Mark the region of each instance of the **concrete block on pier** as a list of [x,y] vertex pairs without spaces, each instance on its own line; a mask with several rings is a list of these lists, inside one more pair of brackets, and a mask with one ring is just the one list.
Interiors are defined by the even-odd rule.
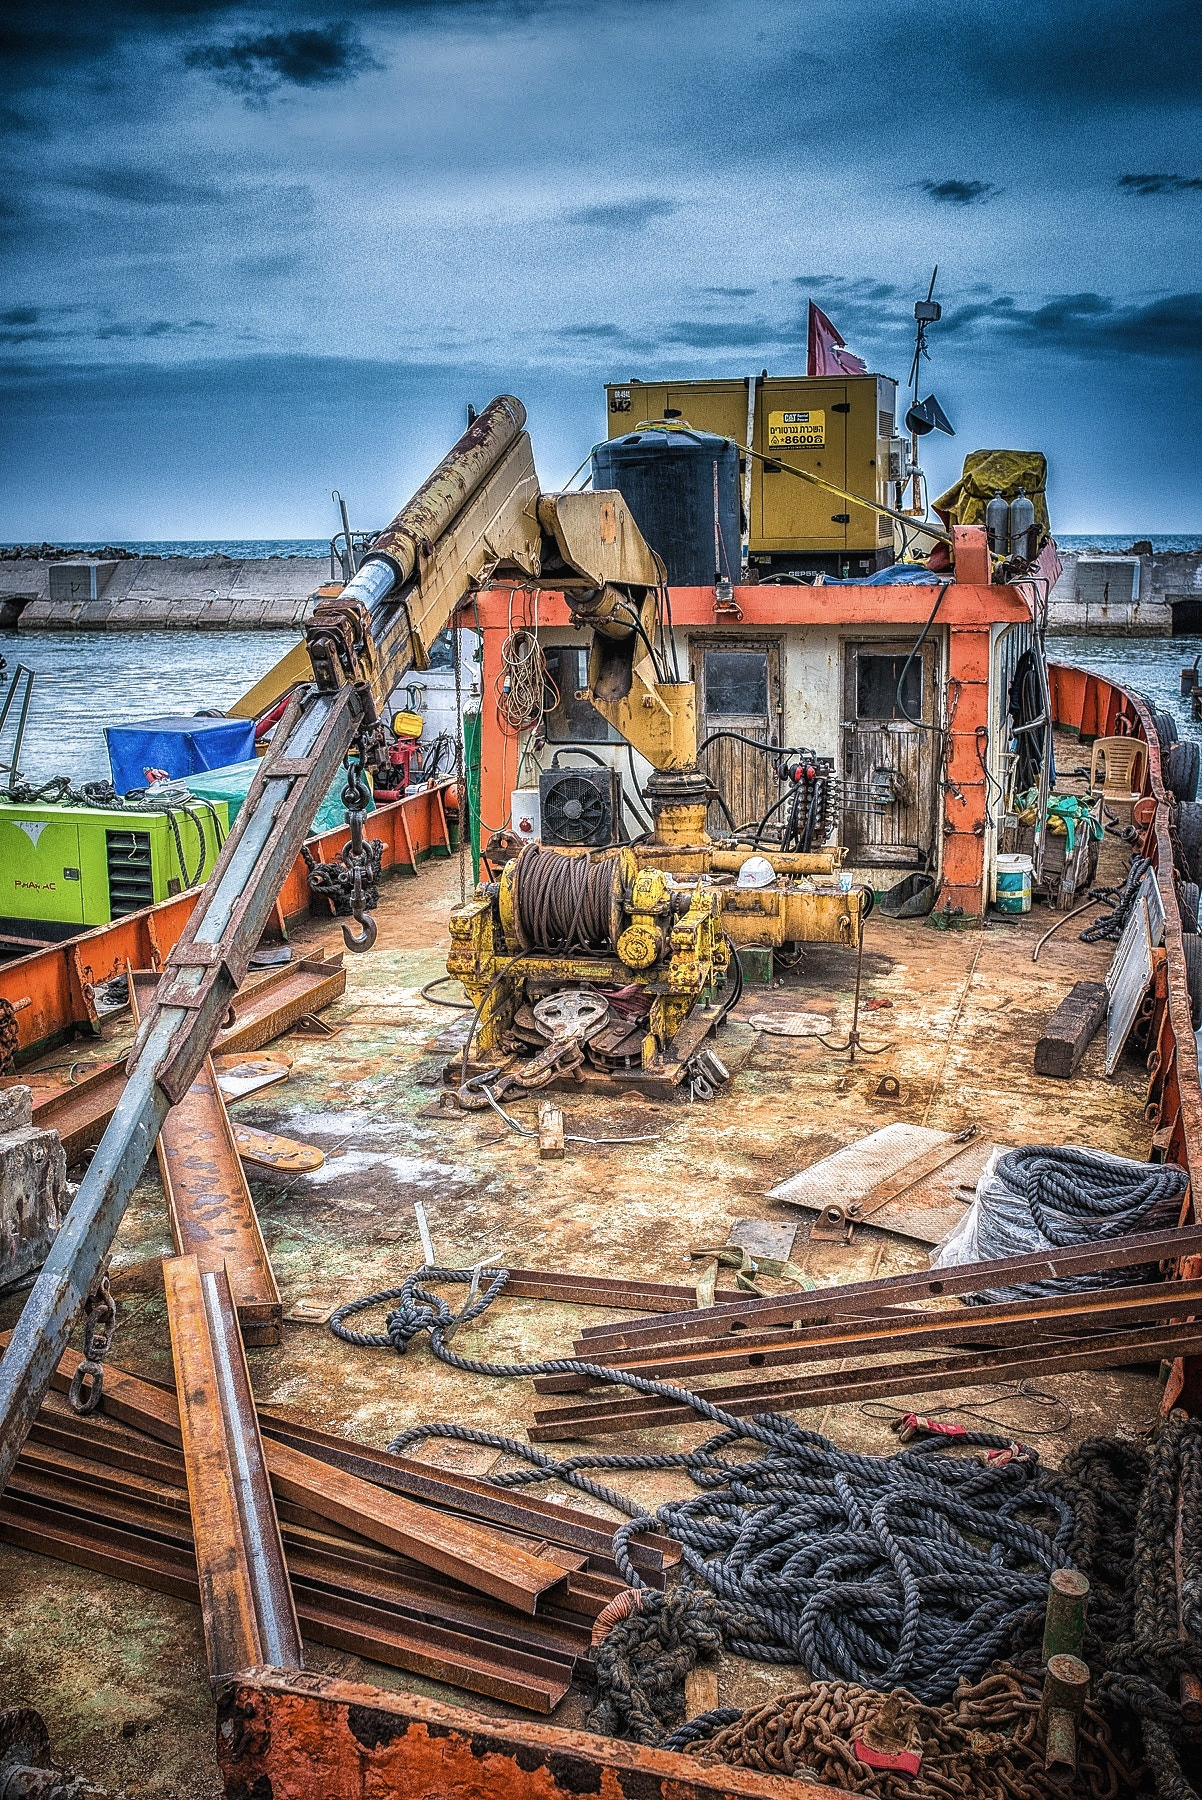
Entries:
[[65,1159],[59,1133],[32,1125],[32,1093],[28,1087],[17,1085],[0,1093],[0,1290],[34,1272],[44,1261],[69,1202]]

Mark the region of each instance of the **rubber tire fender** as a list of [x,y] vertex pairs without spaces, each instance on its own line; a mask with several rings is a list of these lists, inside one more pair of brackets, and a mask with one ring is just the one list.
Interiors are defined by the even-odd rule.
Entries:
[[1172,745],[1162,760],[1162,771],[1165,784],[1179,802],[1191,803],[1197,800],[1199,775],[1202,770],[1202,748],[1196,740],[1184,740]]
[[1177,808],[1176,830],[1186,865],[1180,872],[1185,879],[1202,884],[1202,804],[1195,802],[1181,802]]
[[1199,903],[1202,898],[1202,890],[1196,882],[1182,881],[1177,884],[1176,892],[1183,934],[1197,934],[1199,926]]
[[1161,750],[1165,753],[1178,742],[1178,734],[1175,718],[1169,711],[1153,706],[1152,714]]
[[1190,997],[1192,1022],[1196,1031],[1202,1023],[1202,934],[1185,932],[1182,937],[1188,989]]

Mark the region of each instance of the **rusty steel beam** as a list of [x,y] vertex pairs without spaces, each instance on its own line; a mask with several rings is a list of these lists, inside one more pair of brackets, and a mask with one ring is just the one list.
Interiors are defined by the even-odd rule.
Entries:
[[[594,1515],[535,1496],[528,1491],[502,1489],[456,1471],[426,1465],[335,1436],[268,1408],[259,1408],[260,1427],[266,1438],[286,1443],[361,1478],[431,1505],[457,1511],[492,1525],[541,1534],[551,1542],[585,1553],[594,1567],[604,1562],[603,1573],[614,1571],[611,1555],[613,1528]],[[650,1585],[663,1586],[665,1568],[679,1562],[681,1551],[674,1539],[648,1532],[628,1548],[635,1565]]]
[[[694,1390],[706,1401],[739,1418],[763,1412],[797,1410],[989,1384],[1006,1377],[1073,1372],[1087,1368],[1126,1366],[1202,1350],[1202,1322],[1159,1326],[1080,1339],[1055,1339],[1039,1344],[898,1365],[890,1369],[854,1369],[762,1383],[742,1383]],[[642,1395],[632,1400],[609,1404],[599,1401],[576,1406],[537,1411],[527,1434],[531,1442],[559,1441],[704,1421],[687,1404]]]
[[[534,1613],[542,1596],[553,1596],[568,1579],[568,1571],[548,1557],[534,1556],[494,1529],[410,1501],[285,1444],[268,1438],[263,1453],[272,1488],[282,1498],[408,1556],[527,1613]],[[182,1420],[175,1394],[106,1363],[101,1407],[109,1416],[174,1446],[181,1444]],[[82,1358],[67,1351],[58,1364],[53,1385],[64,1391]],[[195,1259],[178,1258],[164,1265],[165,1271]],[[7,1342],[7,1334],[0,1334],[0,1346]]]
[[156,1147],[175,1249],[180,1256],[195,1256],[203,1272],[225,1271],[232,1293],[243,1341],[250,1345],[274,1345],[280,1341],[282,1303],[211,1058],[207,1058],[185,1099],[171,1109],[164,1121]]
[[207,1653],[212,1681],[256,1666],[303,1668],[300,1637],[246,1362],[225,1270],[203,1270],[194,1255],[165,1260],[163,1270],[179,1404],[179,1422],[185,1461]]
[[[306,1638],[544,1714],[550,1712],[569,1690],[576,1659],[570,1645],[521,1642],[522,1632],[507,1637],[486,1619],[467,1617],[457,1624],[426,1617],[432,1606],[425,1600],[407,1608],[384,1596],[388,1585],[375,1574],[354,1589],[355,1569],[307,1549],[293,1552],[296,1610]],[[74,1510],[23,1491],[20,1481],[0,1498],[0,1541],[199,1604],[200,1584],[186,1513],[122,1505],[112,1496],[93,1506],[91,1495]],[[439,1610],[454,1612],[453,1599],[445,1608],[440,1597]]]
[[877,1311],[880,1307],[995,1289],[1017,1284],[1095,1273],[1147,1263],[1176,1262],[1185,1256],[1202,1252],[1202,1224],[1192,1223],[1166,1231],[1133,1235],[1075,1247],[1028,1253],[1007,1259],[944,1267],[765,1299],[749,1299],[642,1321],[584,1327],[576,1346],[578,1355],[589,1357],[597,1350],[621,1350],[778,1324],[815,1323]]
[[562,1586],[568,1572],[551,1558],[534,1556],[493,1531],[455,1515],[420,1506],[398,1494],[385,1491],[276,1440],[269,1440],[267,1454],[273,1487],[281,1496],[451,1576],[526,1613],[534,1614],[541,1598]]
[[[279,1510],[289,1574],[340,1587],[369,1603],[390,1606],[439,1622],[469,1625],[485,1637],[558,1656],[590,1657],[592,1606],[564,1607],[532,1619],[449,1580],[284,1502]],[[7,1492],[30,1502],[191,1547],[193,1541],[183,1459],[164,1449],[155,1477],[115,1467],[82,1449],[41,1444],[29,1439],[17,1461]],[[623,1589],[621,1581],[605,1583],[600,1598],[606,1603]]]
[[[608,1275],[596,1276],[557,1271],[547,1271],[511,1268],[503,1294],[505,1298],[536,1298],[584,1306],[594,1306],[660,1314],[679,1311],[695,1303],[696,1287],[667,1285],[642,1279]],[[743,1298],[737,1289],[719,1290],[719,1299],[731,1301]]]
[[[213,1046],[214,1052],[248,1052],[265,1046],[291,1028],[305,1013],[320,1011],[344,992],[347,977],[339,955],[329,959],[311,958],[285,967],[244,984],[233,999],[233,1023],[220,1031]],[[34,1125],[58,1130],[69,1163],[77,1159],[84,1150],[98,1142],[113,1115],[125,1089],[127,1078],[124,1062],[98,1064],[78,1081],[41,1096],[35,1087]],[[157,974],[134,971],[134,983],[141,997],[153,992],[159,978]],[[1,1088],[26,1077],[12,1076],[0,1081]]]
[[286,1794],[292,1800],[417,1800],[422,1796],[453,1795],[459,1800],[624,1800],[804,1800],[851,1800],[847,1791],[796,1777],[764,1775],[579,1731],[486,1716],[476,1711],[313,1674],[298,1678],[265,1670],[227,1685],[218,1699],[218,1758],[228,1794]]
[[[1050,1337],[1110,1331],[1123,1324],[1189,1314],[1202,1308],[1202,1279],[1110,1289],[1081,1291],[945,1312],[892,1313],[885,1318],[867,1317],[760,1337],[745,1333],[642,1350],[603,1353],[589,1360],[651,1379],[673,1380],[697,1374],[829,1360],[850,1355],[869,1356],[958,1344],[989,1347],[1045,1341]],[[602,1385],[598,1380],[581,1374],[537,1376],[533,1384],[538,1393],[569,1392]]]

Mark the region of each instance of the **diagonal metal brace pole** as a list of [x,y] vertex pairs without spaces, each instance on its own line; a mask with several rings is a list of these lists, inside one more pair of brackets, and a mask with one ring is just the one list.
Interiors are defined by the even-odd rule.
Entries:
[[284,717],[280,748],[265,758],[185,933],[172,953],[130,1056],[126,1087],[0,1361],[0,1491],[5,1485],[69,1338],[75,1317],[93,1285],[171,1105],[186,1094],[226,1015],[284,880],[355,735],[358,703],[355,690],[348,685],[330,693],[313,693]]

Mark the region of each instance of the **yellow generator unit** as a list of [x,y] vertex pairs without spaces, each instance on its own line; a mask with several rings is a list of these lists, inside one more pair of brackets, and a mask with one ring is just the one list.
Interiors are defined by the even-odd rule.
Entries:
[[[733,439],[743,454],[743,486],[750,564],[764,573],[812,573],[855,576],[888,566],[894,559],[893,525],[888,519],[788,473],[791,467],[805,470],[835,488],[890,508],[897,505],[908,468],[907,441],[896,434],[896,382],[884,376],[778,377],[614,384],[606,387],[609,438],[627,436],[646,420],[674,422]],[[749,476],[745,466],[750,426],[752,456]]]

